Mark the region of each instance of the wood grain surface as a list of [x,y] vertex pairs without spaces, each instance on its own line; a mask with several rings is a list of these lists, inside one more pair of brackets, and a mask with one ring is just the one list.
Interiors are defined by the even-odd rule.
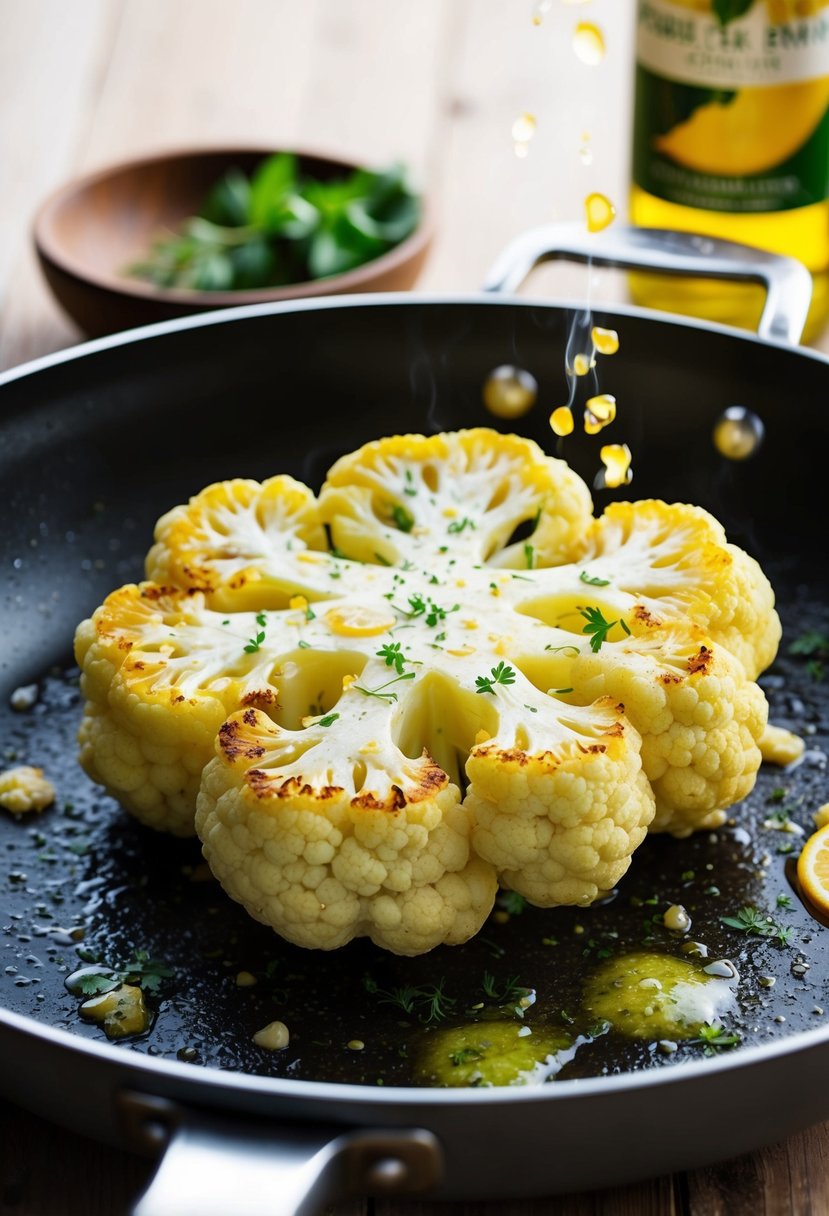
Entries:
[[[586,192],[602,189],[623,208],[627,185],[632,59],[633,0],[591,0],[590,14],[605,30],[608,51],[599,69],[578,63],[569,41],[579,10],[556,0],[540,26],[531,23],[532,0],[234,0],[0,0],[0,369],[77,342],[80,336],[49,297],[31,251],[30,226],[38,201],[70,175],[126,157],[179,146],[230,141],[316,148],[367,162],[405,161],[434,201],[438,236],[420,286],[437,292],[474,290],[501,247],[523,229],[553,218],[579,218]],[[829,1211],[829,1123],[744,1158],[691,1173],[612,1190],[522,1203],[437,1205],[387,1201],[339,1205],[335,1216],[543,1216],[826,1216]],[[126,1211],[151,1171],[145,1161],[80,1138],[9,1104],[0,1104],[0,1216],[105,1216]],[[567,268],[538,274],[532,290],[567,298],[585,291],[585,271]],[[534,113],[539,123],[526,159],[515,156],[510,131],[522,110]],[[624,299],[622,278],[604,272],[592,286],[594,299]],[[588,132],[593,162],[584,166],[577,153]],[[829,351],[824,333],[814,344]]]

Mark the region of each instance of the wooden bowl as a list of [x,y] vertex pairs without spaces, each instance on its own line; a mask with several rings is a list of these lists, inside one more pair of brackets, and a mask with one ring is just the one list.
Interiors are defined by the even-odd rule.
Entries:
[[[162,288],[127,275],[124,269],[145,256],[154,237],[170,230],[198,211],[213,184],[233,165],[248,173],[274,149],[223,148],[174,152],[126,162],[71,181],[50,196],[41,206],[35,218],[34,239],[41,267],[52,290],[61,305],[87,335],[97,336],[170,318],[232,306],[341,293],[401,290],[412,287],[424,262],[431,239],[431,227],[425,214],[412,234],[392,250],[351,271],[321,279],[273,288],[208,292],[190,289]],[[298,152],[300,170],[322,180],[351,173],[358,165],[332,158]]]

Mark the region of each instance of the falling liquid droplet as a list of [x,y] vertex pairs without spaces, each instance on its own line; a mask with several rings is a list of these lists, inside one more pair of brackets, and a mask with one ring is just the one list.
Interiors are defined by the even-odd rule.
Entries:
[[762,420],[754,413],[740,406],[732,406],[725,410],[714,427],[713,438],[715,446],[720,453],[728,459],[738,461],[746,459],[753,455],[761,445],[764,435],[764,426]]
[[582,142],[582,143],[579,149],[579,158],[582,164],[589,167],[593,162],[593,153],[591,145],[587,142]]
[[573,49],[578,59],[583,63],[589,66],[596,66],[603,60],[605,53],[605,44],[603,35],[598,26],[589,22],[581,22],[576,26],[573,36]]
[[486,409],[495,416],[504,419],[514,419],[524,415],[534,406],[538,392],[537,380],[526,370],[510,365],[502,365],[492,371],[483,385],[483,399]]
[[523,112],[513,123],[511,131],[516,156],[523,158],[527,157],[530,142],[535,134],[537,123],[535,116],[528,112]]
[[591,337],[596,350],[603,355],[609,356],[618,352],[620,344],[617,331],[603,328],[598,326],[594,326],[591,332]]
[[541,26],[544,16],[548,13],[552,7],[553,0],[537,0],[533,7],[531,20],[534,26]]
[[[585,419],[589,415],[596,424],[596,430],[600,430],[614,421],[616,416],[616,398],[610,394],[601,394],[591,398],[586,402]],[[587,433],[597,433],[593,431]]]
[[612,444],[603,446],[600,451],[600,458],[604,466],[603,481],[604,486],[608,488],[617,488],[630,483],[632,479],[631,452],[627,444]]
[[616,210],[612,202],[604,195],[600,193],[590,193],[585,200],[585,208],[587,228],[592,233],[598,232],[608,227],[615,217]]
[[573,432],[574,428],[574,422],[571,410],[567,406],[562,406],[553,411],[549,418],[550,427],[557,436],[561,437],[565,437]]

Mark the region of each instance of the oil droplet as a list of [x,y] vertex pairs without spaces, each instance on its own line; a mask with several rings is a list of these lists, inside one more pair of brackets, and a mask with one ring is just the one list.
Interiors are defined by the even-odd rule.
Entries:
[[600,451],[600,458],[604,466],[604,485],[608,488],[617,488],[632,482],[631,453],[627,444],[612,444],[603,446]]
[[586,225],[591,234],[601,231],[610,225],[615,217],[616,210],[612,202],[604,195],[595,191],[585,198]]
[[758,449],[764,438],[764,426],[762,420],[754,413],[740,406],[732,406],[725,410],[714,427],[713,438],[715,446],[722,455],[731,460],[743,460],[753,455]]
[[567,406],[562,406],[553,411],[550,417],[549,422],[550,426],[554,433],[560,437],[564,437],[571,434],[574,429],[574,422],[571,410]]
[[688,932],[691,927],[691,917],[683,905],[671,905],[666,911],[663,916],[663,924],[668,930],[684,933]]
[[261,1048],[268,1051],[275,1051],[282,1050],[288,1046],[290,1041],[290,1033],[287,1026],[282,1021],[273,1021],[255,1033],[252,1037],[254,1043]]
[[731,960],[727,959],[716,959],[703,968],[704,973],[720,978],[739,980],[739,975],[737,969]]
[[544,16],[548,13],[552,7],[553,0],[537,0],[533,7],[531,19],[534,26],[541,26]]
[[515,152],[518,157],[526,157],[529,150],[528,146],[536,131],[537,121],[534,115],[528,112],[522,112],[514,122],[511,131]]
[[521,417],[533,407],[537,398],[538,386],[536,379],[526,370],[510,365],[502,365],[492,371],[483,385],[483,397],[484,405],[490,413],[499,418],[510,419]]
[[591,337],[594,344],[595,348],[600,354],[609,356],[618,352],[620,344],[617,331],[610,329],[606,329],[598,326],[594,326],[591,332]]
[[598,26],[589,22],[578,22],[573,35],[573,49],[578,59],[587,66],[596,66],[603,60],[605,53],[605,44],[603,35]]
[[612,423],[616,416],[616,398],[610,394],[600,394],[589,399],[586,403],[585,416],[589,414],[599,429]]
[[149,1025],[149,1017],[141,988],[133,985],[121,984],[119,986],[101,995],[97,995],[82,1003],[79,1010],[82,1018],[100,1022],[108,1039],[119,1039],[145,1032]]
[[572,370],[574,375],[578,377],[585,376],[595,365],[595,361],[592,356],[585,353],[579,353],[574,356]]

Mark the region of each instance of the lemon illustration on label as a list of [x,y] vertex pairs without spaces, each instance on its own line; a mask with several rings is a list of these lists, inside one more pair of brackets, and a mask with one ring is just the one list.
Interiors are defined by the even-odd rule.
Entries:
[[728,101],[714,100],[701,106],[687,119],[653,141],[656,149],[686,167],[705,173],[748,175],[765,171],[787,160],[809,139],[822,119],[829,101],[829,79],[824,79],[760,88],[742,88]]

